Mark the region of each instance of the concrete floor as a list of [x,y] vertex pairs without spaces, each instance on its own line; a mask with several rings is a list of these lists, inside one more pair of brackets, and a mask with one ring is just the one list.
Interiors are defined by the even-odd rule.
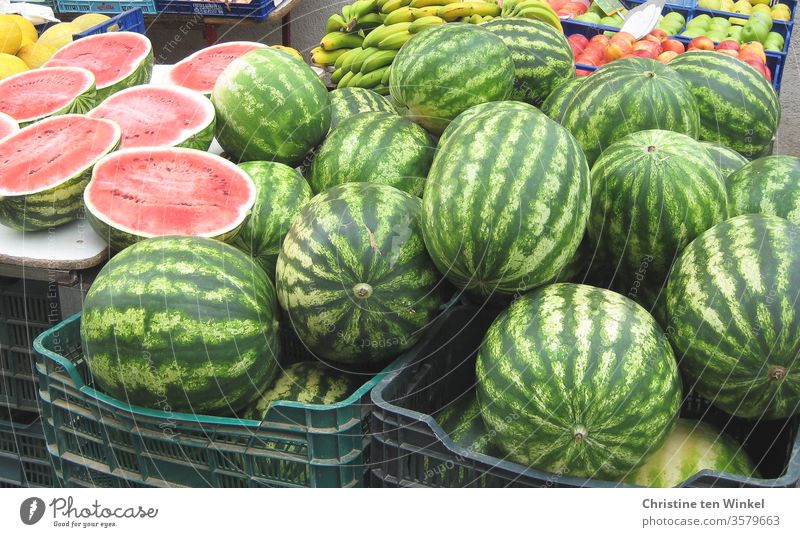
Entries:
[[[782,118],[775,149],[776,153],[800,156],[800,30],[794,32],[791,45],[792,52],[787,61],[782,81],[781,101],[782,107]],[[186,22],[178,27],[174,24],[153,23],[147,32],[154,44],[156,58],[159,63],[173,63],[206,45],[202,33],[202,26],[197,19],[187,18]],[[292,34],[294,47],[307,55],[310,50],[317,45],[324,32],[325,22],[330,14],[341,10],[342,6],[353,1],[303,0],[292,13]],[[276,25],[238,23],[234,26],[219,28],[219,41],[252,40],[260,41],[270,44],[279,44],[281,39],[280,27]]]

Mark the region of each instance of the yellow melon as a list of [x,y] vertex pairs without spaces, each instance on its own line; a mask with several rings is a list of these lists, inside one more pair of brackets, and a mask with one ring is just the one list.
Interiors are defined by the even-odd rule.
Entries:
[[40,67],[55,53],[55,49],[38,42],[22,46],[17,55],[17,57],[23,60],[29,68],[33,69]]
[[78,33],[82,30],[72,23],[59,23],[45,30],[39,38],[38,42],[57,50],[73,41],[72,35]]
[[13,55],[18,51],[21,45],[23,36],[22,32],[12,16],[8,15],[0,15],[0,53],[10,54]]
[[[110,17],[106,15],[94,13],[90,13],[79,16],[71,22],[80,28],[80,31],[84,31],[94,27],[95,26],[110,19]],[[107,30],[110,31],[118,31],[120,26],[114,25]]]
[[15,56],[3,53],[0,53],[0,79],[3,79],[14,74],[28,70],[28,66],[22,60]]
[[23,37],[23,41],[27,40],[31,42],[35,42],[38,38],[38,33],[34,25],[29,21],[20,15],[13,14],[9,17],[12,17],[22,33]]

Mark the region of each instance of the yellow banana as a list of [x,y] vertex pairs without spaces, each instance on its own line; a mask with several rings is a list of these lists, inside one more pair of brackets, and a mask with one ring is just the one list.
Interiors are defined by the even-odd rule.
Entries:
[[392,64],[393,61],[397,54],[397,50],[381,50],[376,53],[369,56],[361,65],[360,72],[365,74],[370,73],[376,70]]
[[510,9],[510,15],[515,16],[521,11],[526,8],[533,7],[544,4],[549,6],[546,1],[542,0],[522,0],[515,3]]
[[412,22],[402,22],[389,26],[385,26],[377,28],[370,32],[363,41],[361,46],[364,48],[375,47],[384,39],[396,33],[406,33]]
[[362,75],[357,83],[358,87],[369,89],[373,88],[377,86],[381,83],[383,76],[386,71],[390,69],[390,66],[385,66],[378,69]]
[[362,52],[364,48],[358,47],[353,49],[348,53],[344,54],[343,61],[340,68],[346,72],[352,71],[352,64],[356,57]]
[[411,34],[415,34],[420,32],[428,27],[436,25],[444,24],[447,22],[445,20],[437,16],[428,16],[430,17],[425,17],[415,20],[411,25],[408,30]]
[[463,1],[464,0],[411,0],[410,7],[421,8],[436,6],[442,6]]
[[351,5],[350,14],[351,18],[357,19],[369,13],[375,12],[377,8],[377,4],[376,0],[358,0]]
[[495,4],[483,2],[471,2],[473,6],[473,15],[488,16],[498,16],[501,12],[501,8]]
[[347,23],[340,14],[332,14],[329,18],[326,24],[326,34],[331,32],[340,31],[345,27]]
[[544,5],[530,6],[522,10],[515,16],[539,20],[548,24],[561,31],[563,30],[559,17],[552,9],[549,5],[545,4]]
[[355,75],[356,74],[351,71],[349,72],[348,72],[342,76],[337,84],[337,88],[340,88],[347,87],[350,81]]
[[472,16],[468,18],[468,22],[471,24],[475,24],[476,25],[481,23],[483,19],[482,15],[474,14]]
[[326,51],[318,47],[311,50],[311,59],[313,63],[322,66],[334,65],[337,59],[350,50],[351,49],[341,49],[333,51]]
[[329,51],[338,50],[343,48],[347,49],[361,46],[363,38],[357,34],[353,33],[335,32],[331,32],[322,38],[320,45],[324,50]]
[[334,66],[338,69],[342,68],[346,60],[350,57],[352,63],[352,58],[354,54],[357,54],[360,48],[355,48],[351,49],[346,49],[344,53],[336,59]]
[[381,51],[376,47],[365,48],[359,55],[357,55],[350,66],[351,71],[356,72],[360,72],[363,64],[366,59]]
[[414,8],[414,12],[415,20],[421,18],[431,16],[438,16],[438,11],[441,6],[427,6],[420,8]]
[[402,22],[410,22],[414,20],[414,9],[407,6],[395,10],[386,15],[383,23],[387,26]]
[[389,0],[382,6],[381,11],[382,13],[387,14],[392,12],[398,9],[403,7],[408,6],[411,0]]
[[446,5],[439,8],[437,15],[441,18],[448,22],[452,22],[463,17],[470,17],[473,13],[473,5],[469,2],[461,2],[459,3]]
[[378,44],[378,48],[382,50],[399,50],[402,46],[404,44],[414,36],[406,30],[405,32],[393,34],[383,40]]
[[368,30],[373,29],[384,24],[384,17],[378,13],[369,13],[362,16],[355,20],[355,24],[354,29],[356,28]]

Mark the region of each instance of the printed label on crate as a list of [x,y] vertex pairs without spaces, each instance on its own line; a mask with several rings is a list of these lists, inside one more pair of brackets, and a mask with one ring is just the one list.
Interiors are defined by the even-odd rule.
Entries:
[[621,4],[619,0],[594,0],[594,4],[598,6],[608,17],[626,8]]
[[224,3],[208,2],[202,3],[193,3],[193,13],[200,15],[220,15],[225,13],[225,10],[223,9]]

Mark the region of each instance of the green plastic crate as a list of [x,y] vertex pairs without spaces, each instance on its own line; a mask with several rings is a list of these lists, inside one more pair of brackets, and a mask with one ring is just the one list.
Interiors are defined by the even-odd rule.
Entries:
[[0,414],[0,487],[4,488],[13,487],[50,487],[52,483],[52,475],[49,457],[41,421],[39,415],[28,413],[11,413],[7,411]]
[[[60,485],[72,486],[241,487],[360,487],[364,485],[368,459],[371,403],[369,397],[370,390],[393,368],[391,364],[369,380],[347,399],[333,405],[315,405],[284,401],[272,405],[264,421],[170,413],[133,406],[110,397],[93,388],[80,345],[80,314],[76,314],[40,336],[35,343],[44,429]],[[283,365],[311,357],[293,333],[284,331],[282,335]]]

